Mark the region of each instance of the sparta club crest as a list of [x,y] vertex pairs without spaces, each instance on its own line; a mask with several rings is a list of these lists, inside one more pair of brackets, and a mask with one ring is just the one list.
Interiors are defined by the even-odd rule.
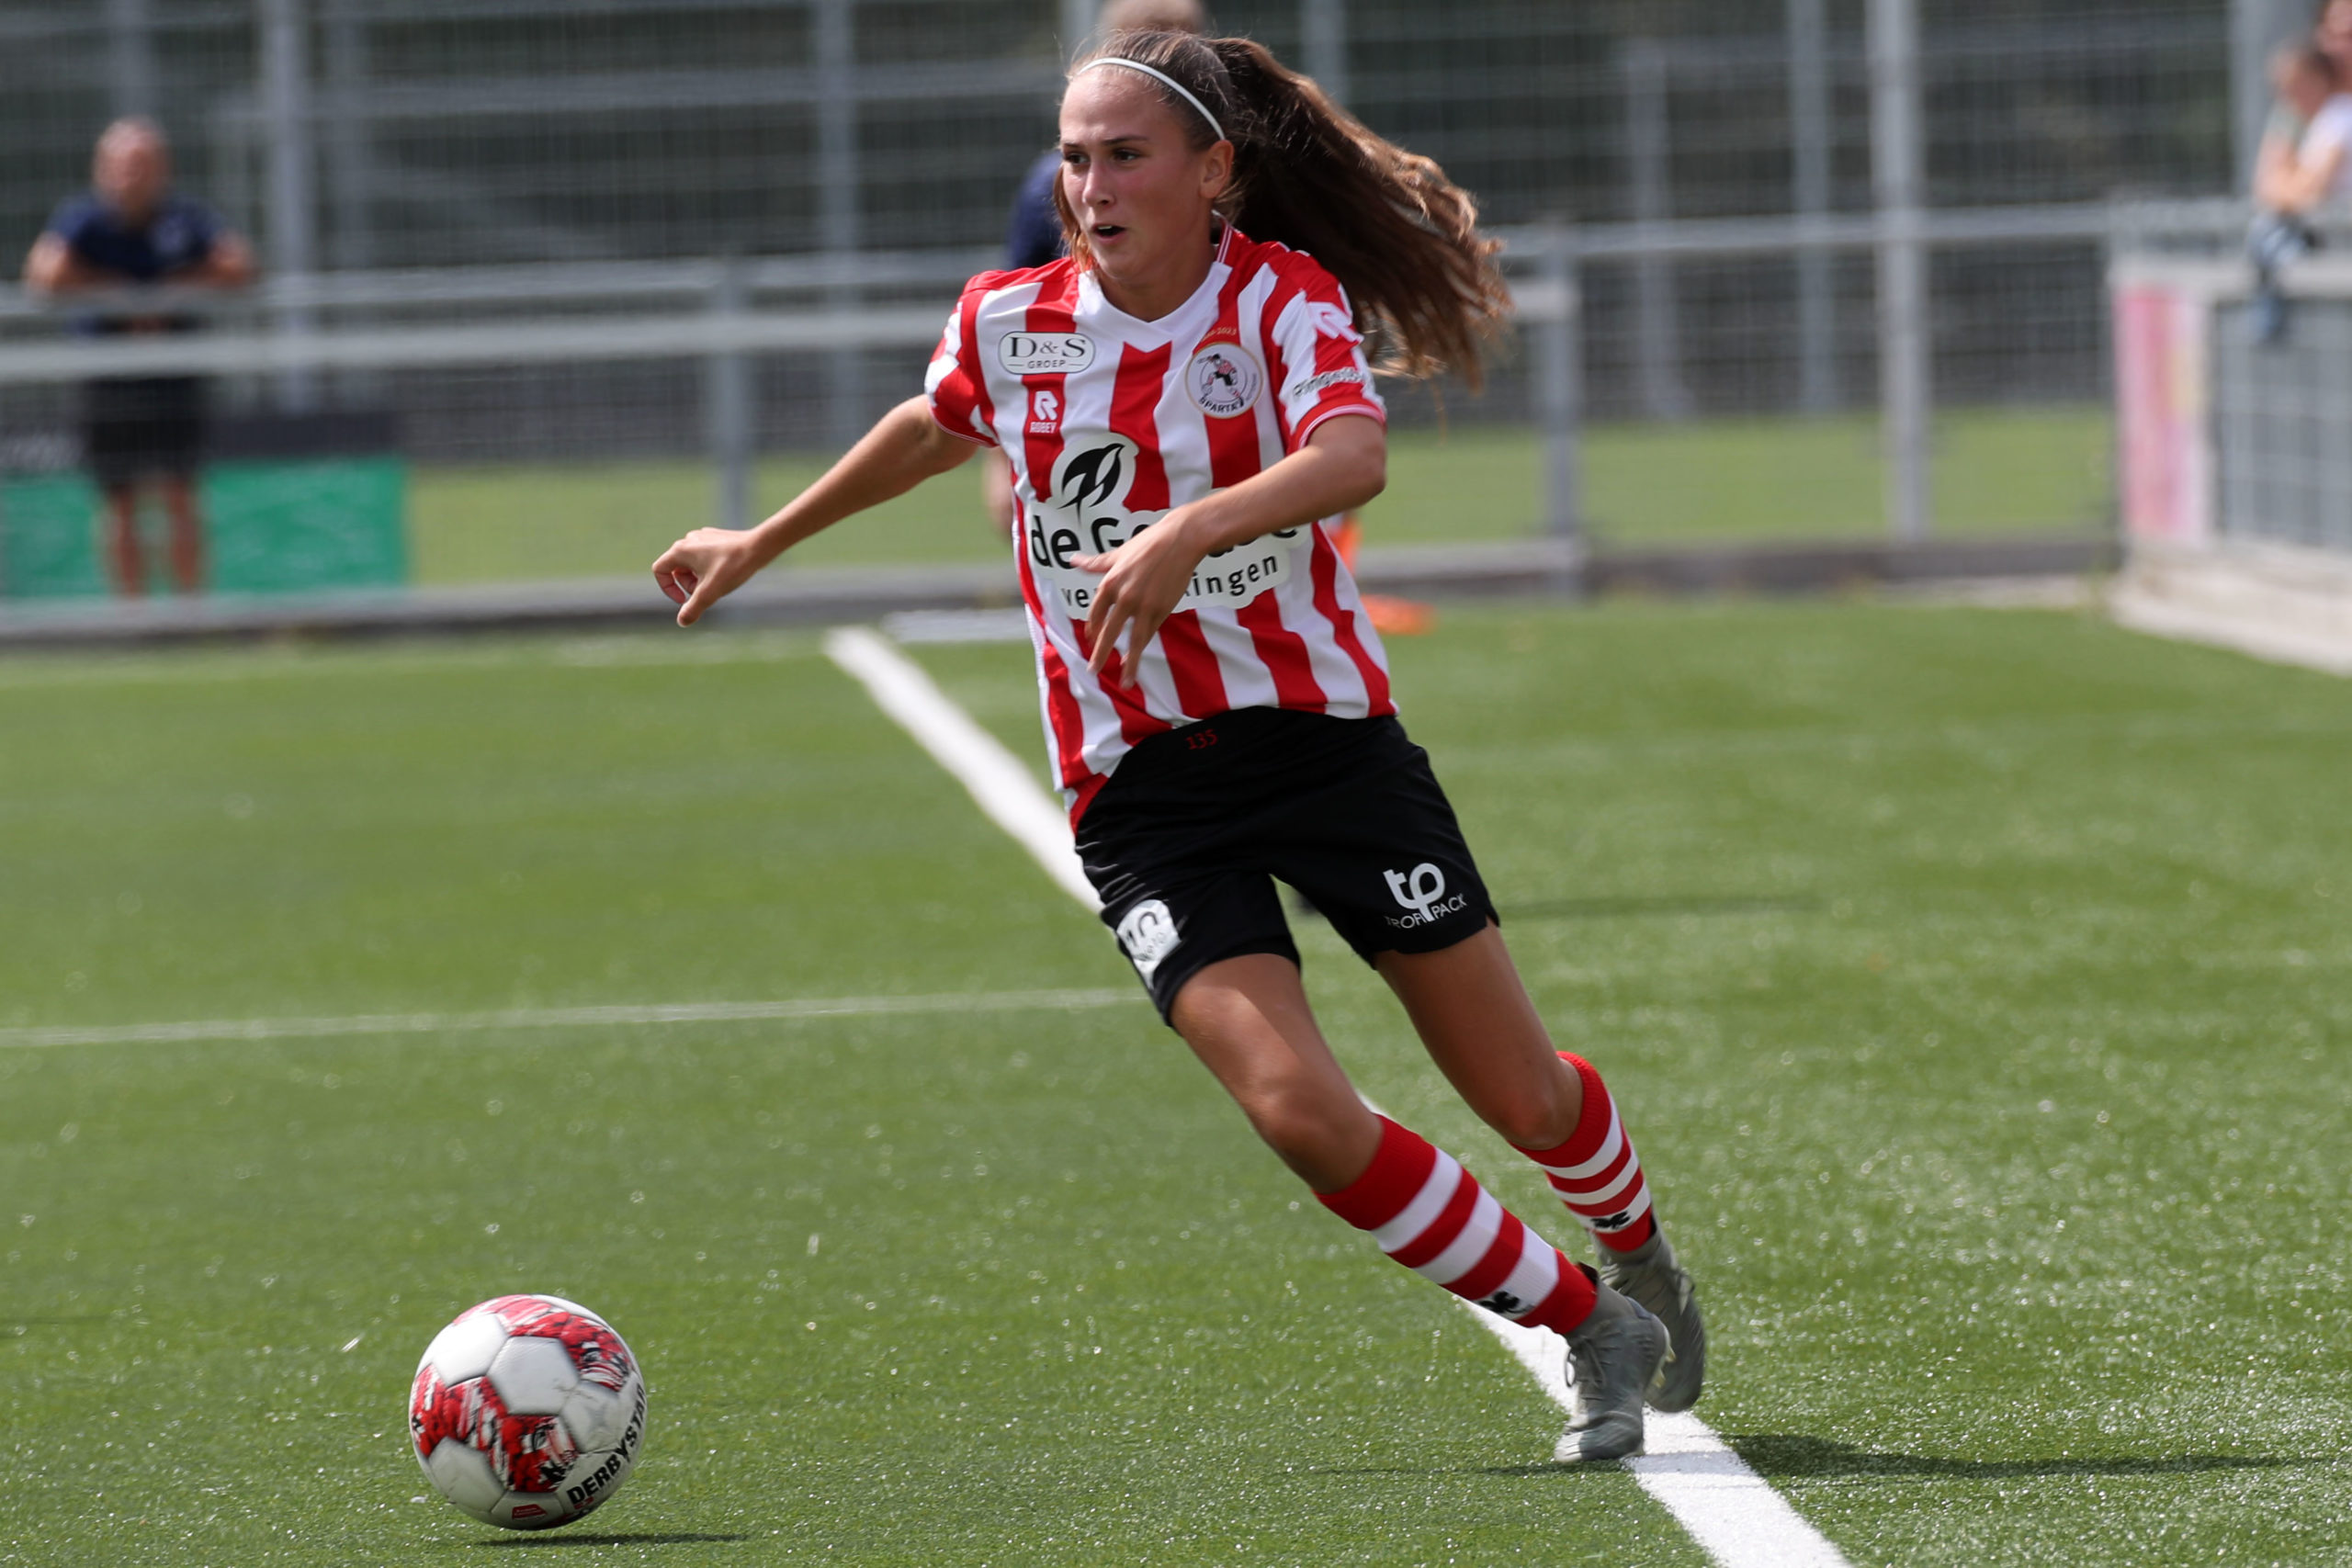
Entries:
[[1253,408],[1263,386],[1263,373],[1253,356],[1235,344],[1221,343],[1204,346],[1193,355],[1185,372],[1186,386],[1195,404],[1212,418],[1233,418]]

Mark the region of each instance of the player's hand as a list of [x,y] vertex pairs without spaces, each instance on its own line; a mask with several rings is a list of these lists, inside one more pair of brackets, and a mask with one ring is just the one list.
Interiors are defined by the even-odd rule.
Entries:
[[1179,508],[1142,529],[1108,553],[1073,558],[1072,564],[1101,578],[1086,623],[1090,671],[1100,676],[1114,657],[1121,657],[1120,637],[1127,634],[1118,684],[1132,689],[1138,683],[1141,655],[1186,592],[1194,570],[1204,554],[1183,525],[1190,508]]
[[695,530],[673,545],[653,563],[652,570],[658,587],[680,607],[676,619],[681,627],[693,626],[710,607],[753,575],[763,563],[755,554],[749,532],[706,527]]

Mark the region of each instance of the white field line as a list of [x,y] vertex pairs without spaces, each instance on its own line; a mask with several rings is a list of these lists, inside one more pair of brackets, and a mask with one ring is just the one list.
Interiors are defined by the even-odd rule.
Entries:
[[[1645,1453],[1623,1462],[1645,1492],[1666,1507],[1722,1568],[1850,1568],[1847,1559],[1695,1415],[1650,1413],[1645,1423]],[[1566,1411],[1572,1406],[1564,1379],[1566,1343],[1554,1334],[1523,1326],[1464,1303],[1474,1317],[1503,1341],[1544,1393]]]
[[[1645,1490],[1669,1512],[1722,1568],[1850,1568],[1848,1560],[1696,1416],[1648,1414],[1645,1454],[1624,1462]],[[1079,868],[1064,817],[1025,771],[887,640],[869,630],[838,630],[828,639],[828,655],[867,685],[888,715],[907,729],[1052,876],[1091,911],[1101,905]],[[1566,1345],[1556,1335],[1518,1325],[1463,1301],[1461,1306],[1504,1342],[1548,1397],[1566,1410],[1572,1403],[1564,1381]]]
[[1125,1005],[1136,999],[1131,991],[1075,989],[837,998],[725,1003],[623,1005],[467,1012],[233,1019],[124,1025],[0,1028],[0,1049],[327,1038],[339,1036],[468,1032],[608,1025],[656,1025],[918,1014],[1091,1009]]
[[936,686],[926,672],[879,634],[863,627],[843,627],[828,634],[824,650],[834,663],[862,683],[883,711],[904,729],[965,788],[984,813],[1032,855],[1060,887],[1093,913],[1101,905],[1078,860],[1067,816],[1047,795],[1025,767]]

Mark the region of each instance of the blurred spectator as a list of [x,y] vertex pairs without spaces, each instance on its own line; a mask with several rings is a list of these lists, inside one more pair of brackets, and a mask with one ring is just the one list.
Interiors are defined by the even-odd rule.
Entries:
[[[1064,236],[1051,194],[1062,164],[1058,146],[1041,154],[1025,175],[1014,201],[1006,240],[1005,268],[1021,269],[1046,265],[1064,254]],[[1097,36],[1125,30],[1156,30],[1204,35],[1210,25],[1207,12],[1198,0],[1110,0],[1098,14]],[[1010,535],[1015,521],[1009,462],[1001,452],[990,449],[981,455],[982,500],[992,520]]]
[[2308,219],[2317,209],[2352,194],[2352,96],[2343,93],[2335,62],[2317,44],[2309,42],[2286,48],[2274,57],[2272,72],[2278,104],[2258,152],[2254,185],[2258,211],[2250,230],[2248,246],[2257,279],[2249,324],[2256,342],[2274,342],[2285,331],[2286,302],[2278,286],[2278,271],[2317,246]]
[[[59,206],[24,264],[24,284],[38,294],[59,295],[143,286],[241,288],[255,276],[250,247],[205,206],[172,191],[169,142],[154,121],[133,118],[108,125],[96,146],[92,190]],[[204,575],[203,538],[193,483],[203,437],[203,388],[193,376],[94,379],[85,389],[85,457],[105,496],[111,567],[120,593],[139,595],[147,582],[137,517],[141,481],[157,479],[170,527],[170,559],[175,583],[183,593],[199,590]],[[85,317],[76,329],[93,336],[189,332],[198,323],[183,314],[113,314]]]
[[2352,85],[2352,0],[2329,0],[2322,9],[2314,29],[2312,42],[2334,64],[2337,82]]

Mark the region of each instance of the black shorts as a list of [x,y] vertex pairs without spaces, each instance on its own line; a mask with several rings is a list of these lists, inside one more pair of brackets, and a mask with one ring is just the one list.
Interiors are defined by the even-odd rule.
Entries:
[[1369,964],[1380,952],[1425,953],[1449,947],[1480,931],[1496,914],[1450,807],[1421,750],[1395,718],[1345,719],[1296,711],[1249,707],[1145,739],[1125,757],[1081,816],[1076,844],[1086,873],[1105,904],[1102,913],[1165,1019],[1182,985],[1208,963],[1258,952],[1298,960],[1274,881],[1297,888]]
[[84,389],[85,461],[101,487],[115,488],[154,475],[188,476],[198,467],[204,434],[203,389],[198,379],[175,377],[94,380]]

